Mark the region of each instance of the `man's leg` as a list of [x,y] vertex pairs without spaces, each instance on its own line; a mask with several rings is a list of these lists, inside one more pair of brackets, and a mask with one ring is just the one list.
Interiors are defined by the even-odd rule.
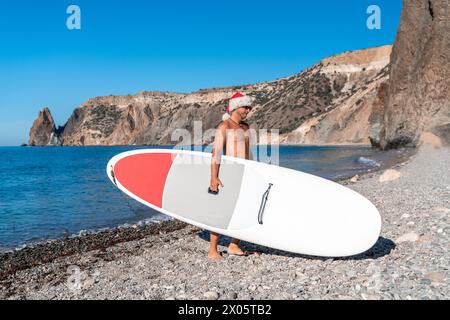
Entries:
[[244,252],[240,249],[239,244],[239,240],[237,239],[232,239],[232,240],[228,248],[228,253],[232,255],[244,255]]
[[214,260],[218,260],[222,259],[222,257],[220,253],[219,253],[217,249],[219,237],[218,233],[210,232],[210,247],[208,255],[208,257]]

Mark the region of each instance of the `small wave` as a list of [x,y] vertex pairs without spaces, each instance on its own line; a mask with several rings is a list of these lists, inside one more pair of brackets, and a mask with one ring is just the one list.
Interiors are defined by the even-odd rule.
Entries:
[[372,159],[371,159],[364,157],[359,157],[357,160],[357,162],[362,164],[367,165],[374,167],[380,167],[381,165],[380,163]]
[[141,220],[135,223],[125,223],[115,226],[111,227],[107,227],[92,229],[85,229],[81,230],[77,233],[71,235],[70,238],[72,238],[94,234],[100,233],[104,231],[112,230],[117,229],[131,228],[135,228],[162,222],[167,221],[173,220],[173,218],[164,215],[158,216],[160,215],[153,217]]
[[152,224],[159,223],[166,221],[170,221],[174,219],[170,217],[163,215],[158,215],[153,217],[141,220],[136,223],[131,224],[129,223],[122,224],[117,227],[120,228],[139,227]]

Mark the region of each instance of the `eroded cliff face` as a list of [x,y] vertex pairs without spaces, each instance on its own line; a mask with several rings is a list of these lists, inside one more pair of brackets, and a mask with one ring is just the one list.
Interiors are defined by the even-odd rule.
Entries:
[[[120,97],[113,96],[93,98],[74,111],[67,124],[61,138],[64,145],[152,145],[175,144],[180,141],[183,132],[192,132],[194,128],[194,121],[203,121],[203,129],[211,128],[219,124],[225,105],[225,100],[232,90],[210,94],[206,92],[190,94],[184,94],[157,92],[142,92],[136,95]],[[190,144],[195,142],[185,140],[184,144]]]
[[248,121],[253,129],[280,129],[280,143],[293,144],[352,144],[356,143],[369,144],[369,129],[377,123],[369,121],[374,106],[378,101],[378,89],[388,80],[388,68],[391,46],[384,46],[377,48],[348,52],[325,59],[318,64],[298,74],[273,81],[243,86],[203,90],[189,94],[158,92],[141,92],[135,95],[99,97],[91,99],[75,110],[59,136],[60,142],[64,145],[147,145],[176,144],[182,142],[186,144],[206,144],[212,141],[212,135],[194,135],[194,121],[202,121],[202,132],[214,128],[219,124],[229,99],[237,90],[256,97],[255,106],[249,116]]
[[[329,100],[324,101],[325,108],[306,115],[307,119],[298,127],[292,131],[281,136],[281,143],[294,144],[334,144],[370,144],[369,131],[378,124],[374,121],[368,121],[374,111],[374,107],[379,103],[378,90],[388,81],[388,68],[391,45],[378,48],[350,52],[326,59],[322,63],[319,73],[327,78],[329,83],[333,84]],[[312,106],[321,104],[312,103]]]
[[59,133],[56,128],[55,123],[49,109],[47,107],[40,111],[38,117],[34,122],[32,128],[30,129],[29,146],[56,146],[61,144],[59,137]]
[[420,137],[424,132],[437,136],[446,144],[450,144],[450,0],[404,0],[400,25],[391,58],[390,77],[385,99],[381,132],[374,131],[371,137],[374,143],[384,149],[400,146],[416,146],[420,141]]

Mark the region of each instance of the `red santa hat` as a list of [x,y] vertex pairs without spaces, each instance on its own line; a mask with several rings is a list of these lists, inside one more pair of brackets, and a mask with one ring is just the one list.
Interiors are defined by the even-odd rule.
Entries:
[[222,118],[223,120],[224,121],[230,118],[232,111],[238,108],[243,107],[251,107],[255,99],[256,98],[250,97],[252,96],[245,95],[239,92],[238,92],[234,94],[230,100],[225,113]]

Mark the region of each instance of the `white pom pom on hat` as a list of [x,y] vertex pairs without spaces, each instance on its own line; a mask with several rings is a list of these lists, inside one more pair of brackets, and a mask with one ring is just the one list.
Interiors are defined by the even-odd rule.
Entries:
[[222,120],[224,121],[230,118],[230,115],[232,111],[238,108],[243,107],[251,107],[255,99],[256,98],[250,97],[252,96],[245,95],[239,92],[237,92],[231,98],[227,107],[226,113],[222,116]]

